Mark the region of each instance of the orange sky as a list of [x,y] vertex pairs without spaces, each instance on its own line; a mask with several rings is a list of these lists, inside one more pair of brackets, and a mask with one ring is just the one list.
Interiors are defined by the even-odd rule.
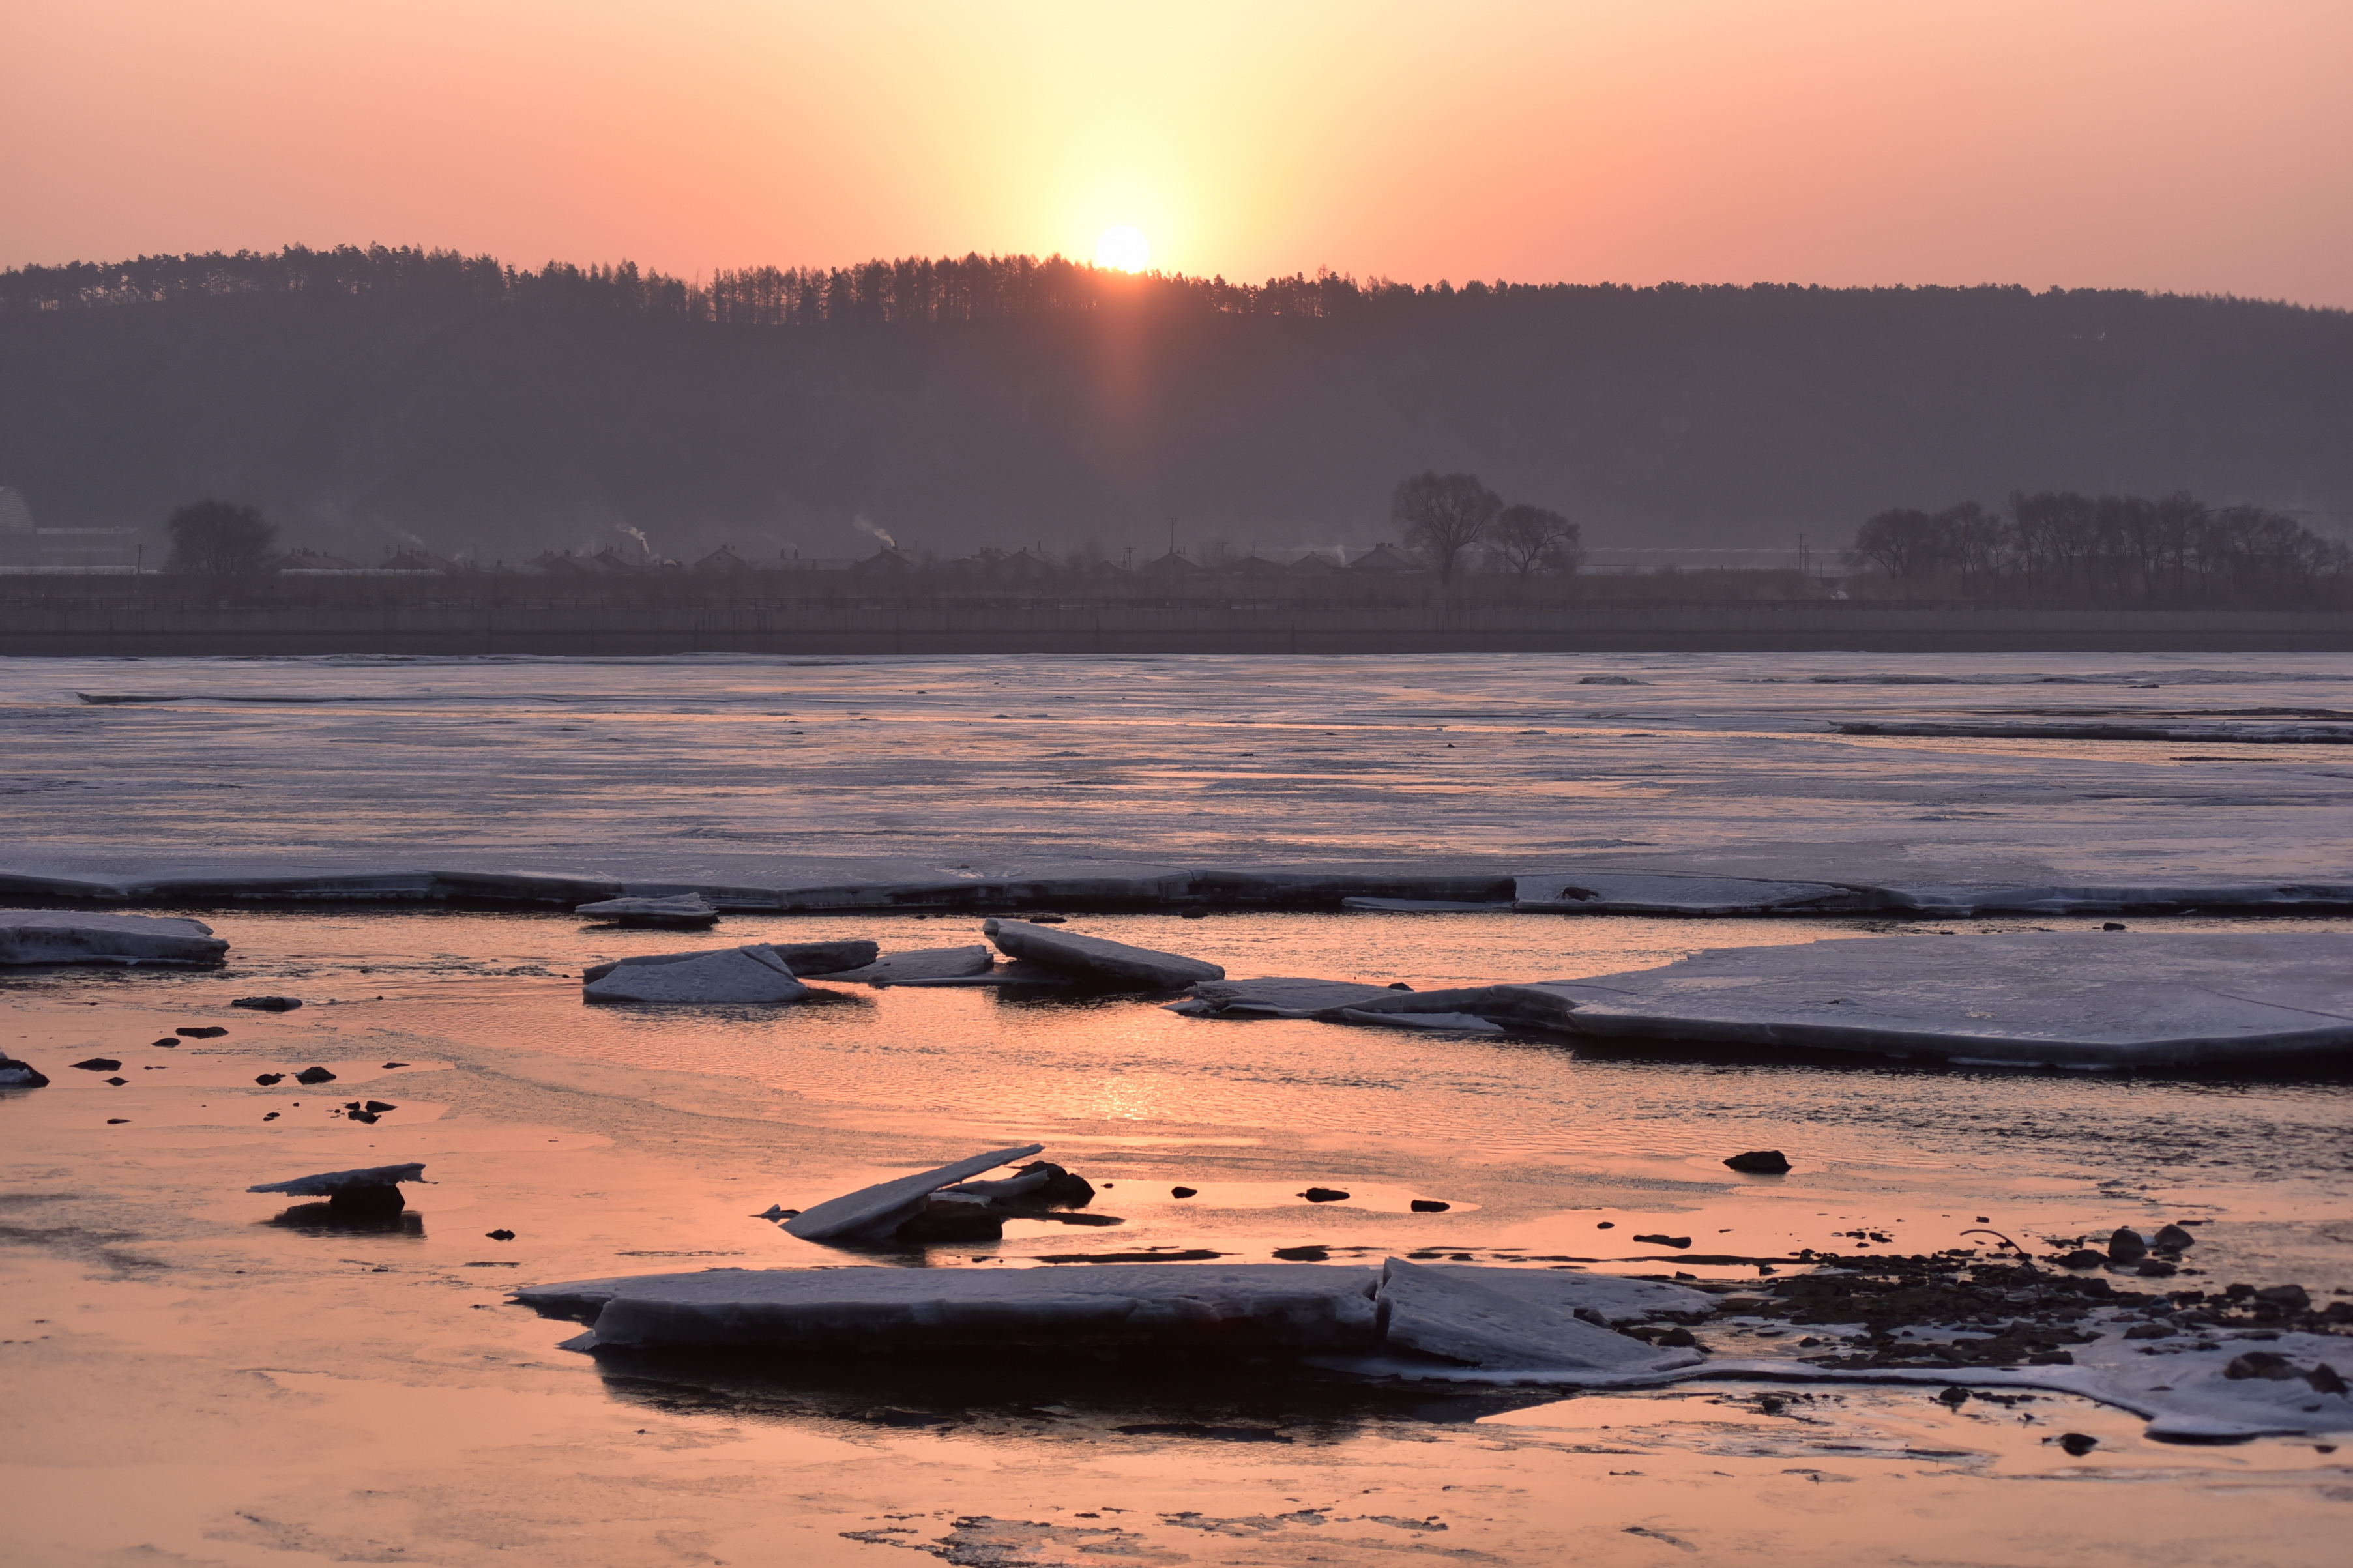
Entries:
[[366,0],[7,0],[0,8],[0,265],[204,248],[382,241],[490,251],[513,261],[631,259],[690,276],[716,267],[980,251],[1092,254],[1102,229],[1128,223],[1151,239],[1155,266],[1245,279],[1317,267],[1407,279],[2019,283],[2220,291],[2353,307],[2353,0],[1557,0],[1553,4],[977,4]]

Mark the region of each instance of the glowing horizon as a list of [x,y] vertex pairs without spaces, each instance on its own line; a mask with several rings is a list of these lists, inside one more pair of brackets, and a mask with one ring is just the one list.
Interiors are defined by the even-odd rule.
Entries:
[[26,0],[0,26],[14,58],[42,62],[0,100],[0,132],[17,154],[0,165],[0,265],[379,241],[497,255],[520,264],[630,260],[690,279],[723,268],[980,253],[1095,257],[1108,230],[1146,236],[1149,268],[1249,280],[1329,267],[1366,279],[2120,286],[2353,306],[2353,100],[2333,79],[2353,49],[2353,8],[2322,0],[2084,0],[2058,8],[2015,0],[1696,0],[1671,8],[1628,0],[1508,0],[1446,15],[1387,0],[1283,6],[1035,4],[1006,14],[891,0],[851,11],[741,0],[685,0],[656,26],[616,0],[520,0],[493,8],[424,0],[393,13],[281,0],[124,0],[104,10]]

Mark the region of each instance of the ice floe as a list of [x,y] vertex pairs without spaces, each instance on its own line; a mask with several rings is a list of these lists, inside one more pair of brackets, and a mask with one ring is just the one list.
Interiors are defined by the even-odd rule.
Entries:
[[1384,985],[1301,977],[1266,977],[1254,979],[1206,981],[1196,984],[1187,1000],[1166,1005],[1169,1010],[1195,1016],[1228,1016],[1302,1018],[1388,996],[1393,993]]
[[996,954],[987,945],[977,943],[966,946],[895,952],[854,967],[824,975],[829,981],[881,985],[963,979],[991,974],[996,966]]
[[1127,989],[1173,989],[1225,977],[1223,967],[1185,956],[1138,947],[1018,920],[992,919],[984,921],[983,931],[1007,956],[1063,972],[1093,984]]
[[[829,976],[873,963],[880,948],[872,942],[860,939],[804,943],[767,943],[764,944],[785,963],[797,977]],[[623,967],[668,964],[737,950],[731,947],[691,950],[684,952],[637,955],[590,966],[583,972],[583,982],[595,982]]]
[[227,941],[212,936],[211,927],[195,919],[76,911],[0,910],[0,964],[111,963],[211,964],[221,962],[228,948]]
[[1393,1351],[1410,1351],[1463,1364],[1523,1368],[1588,1368],[1615,1371],[1662,1370],[1702,1360],[1697,1350],[1658,1350],[1636,1339],[1577,1317],[1574,1310],[1495,1288],[1492,1278],[1517,1272],[1510,1269],[1438,1269],[1392,1258],[1384,1266],[1377,1300],[1384,1343]]
[[708,928],[718,921],[721,912],[699,891],[660,897],[648,896],[624,897],[580,904],[573,910],[575,914],[594,920],[613,921],[624,926],[676,929]]
[[669,963],[617,965],[601,977],[584,985],[585,997],[602,1002],[736,1004],[791,1003],[811,994],[775,950],[764,943],[686,957]]
[[368,1208],[397,1209],[406,1206],[396,1184],[423,1182],[421,1162],[309,1174],[272,1184],[256,1184],[246,1189],[250,1193],[331,1198],[338,1205]]

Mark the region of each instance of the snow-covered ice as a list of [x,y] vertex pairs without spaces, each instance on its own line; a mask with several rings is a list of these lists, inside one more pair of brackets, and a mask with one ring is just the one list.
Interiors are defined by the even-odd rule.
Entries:
[[211,964],[221,961],[230,944],[212,935],[210,927],[194,919],[73,911],[0,910],[0,964],[118,963]]
[[821,1202],[785,1223],[786,1232],[805,1240],[822,1241],[887,1229],[917,1208],[931,1194],[1041,1152],[1043,1144],[1028,1144],[976,1154],[937,1168],[896,1178]]
[[765,944],[752,944],[659,963],[617,964],[602,977],[584,984],[585,996],[601,1002],[735,1004],[778,1004],[800,1001],[811,994],[773,948]]
[[274,1183],[248,1186],[248,1193],[330,1198],[342,1203],[357,1202],[368,1206],[402,1207],[397,1183],[422,1183],[424,1165],[419,1162],[315,1173]]
[[1106,986],[1143,989],[1173,989],[1225,977],[1222,967],[1184,955],[1142,948],[1019,920],[992,919],[984,921],[983,931],[1008,957],[1070,973],[1087,982]]
[[1468,1365],[1525,1369],[1571,1367],[1619,1371],[1652,1371],[1693,1363],[1703,1358],[1697,1350],[1663,1350],[1574,1316],[1574,1310],[1493,1289],[1488,1279],[1515,1270],[1457,1268],[1444,1272],[1394,1257],[1385,1263],[1377,1295],[1382,1342],[1392,1351],[1410,1351]]

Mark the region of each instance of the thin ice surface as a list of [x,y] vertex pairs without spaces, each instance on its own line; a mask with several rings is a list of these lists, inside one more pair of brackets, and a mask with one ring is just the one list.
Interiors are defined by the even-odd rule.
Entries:
[[1442,1274],[1401,1258],[1386,1261],[1377,1297],[1384,1343],[1392,1350],[1410,1351],[1464,1364],[1520,1369],[1572,1367],[1621,1372],[1662,1370],[1699,1361],[1696,1350],[1660,1351],[1634,1338],[1577,1318],[1572,1308],[1531,1300],[1493,1289],[1485,1277],[1511,1270],[1457,1269]]
[[74,911],[0,910],[0,964],[73,963],[77,963],[206,964],[219,962],[228,949],[228,942],[213,936],[209,926],[195,919]]

